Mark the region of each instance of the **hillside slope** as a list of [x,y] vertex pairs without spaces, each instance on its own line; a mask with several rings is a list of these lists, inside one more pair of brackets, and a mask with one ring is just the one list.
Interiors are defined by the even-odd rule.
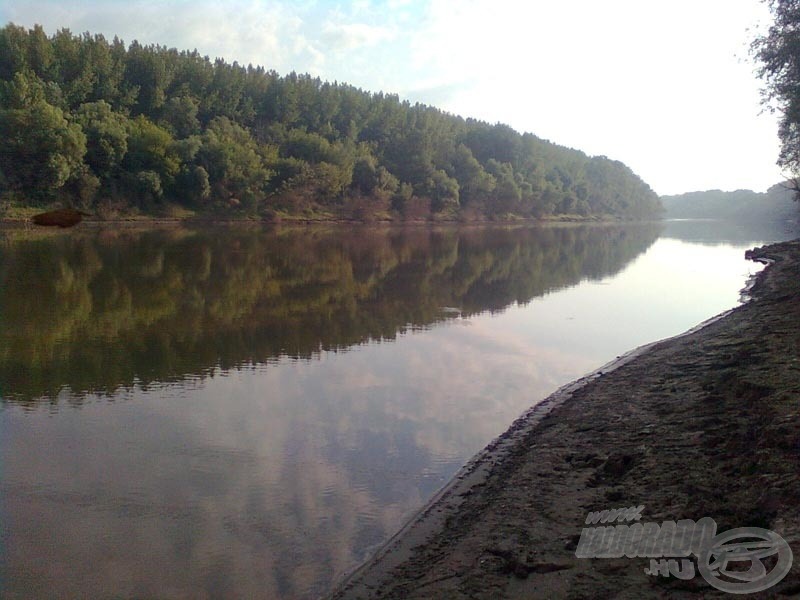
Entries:
[[64,29],[49,37],[39,25],[30,30],[10,24],[0,30],[0,164],[0,197],[6,205],[44,205],[59,201],[109,214],[122,211],[158,212],[173,204],[198,213],[273,217],[280,214],[327,215],[365,220],[390,217],[411,219],[442,218],[470,219],[564,215],[640,218],[657,215],[661,208],[657,195],[624,164],[601,156],[594,158],[498,123],[494,125],[445,113],[433,107],[401,101],[397,95],[371,92],[294,73],[283,76],[259,66],[241,65],[157,45],[145,46],[87,33],[77,36]]

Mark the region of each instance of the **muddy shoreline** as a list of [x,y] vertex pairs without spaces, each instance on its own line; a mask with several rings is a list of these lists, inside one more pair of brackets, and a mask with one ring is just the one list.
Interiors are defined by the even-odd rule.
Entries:
[[[581,225],[590,224],[614,224],[643,222],[638,220],[628,220],[610,216],[602,217],[583,217],[575,215],[552,216],[541,218],[522,218],[471,220],[447,219],[392,219],[364,220],[336,217],[305,218],[298,216],[290,216],[280,219],[257,218],[241,216],[233,217],[206,215],[197,215],[189,217],[175,217],[147,215],[100,219],[93,217],[83,219],[82,227],[123,227],[198,226],[241,225],[266,227],[293,226],[355,226],[401,227],[440,226],[505,226],[569,224]],[[0,217],[0,228],[34,228],[30,217]]]
[[643,574],[650,561],[644,558],[578,559],[574,554],[588,511],[644,505],[643,521],[713,518],[721,531],[748,526],[770,529],[785,538],[797,559],[786,577],[772,587],[748,597],[800,596],[800,285],[800,241],[777,244],[749,252],[748,257],[769,264],[749,289],[752,300],[679,336],[645,346],[564,387],[519,418],[508,431],[479,453],[413,520],[337,588],[331,598],[642,598],[731,597],[713,588],[699,575],[689,580]]

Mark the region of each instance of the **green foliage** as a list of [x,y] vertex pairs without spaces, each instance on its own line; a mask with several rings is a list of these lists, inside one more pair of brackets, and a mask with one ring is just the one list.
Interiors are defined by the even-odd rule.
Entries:
[[362,194],[369,195],[375,192],[379,185],[377,167],[377,161],[370,155],[360,157],[355,161],[353,169],[352,182],[353,188]]
[[81,105],[76,114],[76,122],[81,125],[87,138],[87,150],[85,161],[95,174],[104,178],[109,178],[113,176],[127,153],[128,149],[129,124],[124,115],[114,112],[108,102],[100,101]]
[[200,123],[198,119],[198,111],[199,105],[197,101],[190,96],[171,97],[165,104],[161,112],[163,125],[177,138],[182,139],[200,133]]
[[134,172],[145,170],[153,171],[166,181],[170,181],[178,172],[180,167],[180,160],[172,137],[169,132],[155,124],[145,117],[141,115],[129,123],[128,150],[123,163],[128,170]]
[[455,179],[450,177],[441,169],[437,169],[426,180],[423,194],[431,199],[431,210],[435,213],[441,212],[448,208],[455,209],[458,207],[459,195],[459,187],[458,183]]
[[131,188],[140,206],[150,209],[156,203],[163,198],[163,191],[161,178],[157,172],[150,170],[143,170],[135,173],[131,181]]
[[73,201],[79,208],[85,209],[89,209],[95,196],[101,187],[101,182],[99,178],[93,174],[91,170],[86,165],[82,165],[77,171],[73,173],[66,186]]
[[24,99],[25,106],[0,109],[0,180],[7,189],[39,199],[48,199],[68,181],[72,175],[80,172],[86,150],[86,138],[79,125],[68,122],[60,109],[49,104],[43,99],[29,97]]
[[792,201],[791,185],[787,182],[786,184],[776,184],[764,193],[759,193],[749,190],[739,190],[728,192],[717,190],[694,192],[671,196],[663,196],[661,200],[665,208],[665,217],[672,219],[711,219],[729,221],[742,224],[765,223],[780,223],[785,224],[797,219],[797,207]]
[[330,142],[320,135],[312,133],[307,133],[298,129],[293,129],[287,135],[282,146],[282,150],[284,155],[293,157],[311,163],[327,162],[332,163],[337,162],[337,156]]
[[291,213],[392,215],[396,218],[476,219],[515,216],[540,218],[561,213],[643,219],[658,213],[659,202],[653,191],[623,164],[556,145],[530,134],[521,135],[508,126],[464,119],[384,93],[371,94],[344,84],[330,83],[294,72],[282,77],[261,67],[247,67],[155,45],[146,46],[84,34],[76,37],[64,28],[48,38],[40,26],[29,30],[10,24],[0,30],[0,107],[6,139],[0,190],[32,197],[59,196],[89,207],[105,195],[117,203],[147,210],[162,199],[196,209],[273,214],[276,208]]
[[215,196],[226,199],[257,198],[263,197],[266,185],[271,175],[261,149],[252,138],[249,132],[225,117],[216,117],[209,125],[202,137],[202,144],[197,155],[197,162],[206,171]]
[[460,197],[462,205],[477,202],[488,197],[494,190],[497,184],[496,178],[486,172],[467,146],[460,143],[456,148],[451,163],[455,179],[460,183]]
[[367,154],[357,158],[353,166],[351,187],[354,191],[366,196],[392,194],[396,192],[400,184],[399,180],[384,167],[377,164],[377,160],[371,154]]
[[789,172],[794,179],[796,189],[800,176],[800,53],[800,4],[795,0],[768,0],[774,20],[766,35],[758,37],[753,43],[752,50],[761,67],[758,75],[765,81],[765,99],[780,112],[779,136],[782,144],[778,164]]
[[186,168],[180,173],[178,184],[179,188],[185,196],[186,202],[195,207],[199,208],[205,205],[211,196],[210,178],[205,168],[201,166],[195,166],[190,168]]

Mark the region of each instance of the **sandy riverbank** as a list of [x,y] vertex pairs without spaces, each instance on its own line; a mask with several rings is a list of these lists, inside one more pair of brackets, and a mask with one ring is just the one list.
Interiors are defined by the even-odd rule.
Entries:
[[[335,592],[333,598],[643,598],[732,597],[711,587],[699,574],[690,580],[644,574],[649,558],[576,558],[575,552],[588,511],[644,505],[642,523],[713,517],[720,532],[748,525],[776,531],[793,549],[796,558],[788,575],[770,589],[747,597],[800,596],[800,241],[778,244],[753,252],[753,258],[775,261],[758,278],[751,292],[753,300],[694,331],[644,348],[559,391],[515,422],[505,434],[476,457],[422,512]],[[763,560],[769,571],[776,557]]]

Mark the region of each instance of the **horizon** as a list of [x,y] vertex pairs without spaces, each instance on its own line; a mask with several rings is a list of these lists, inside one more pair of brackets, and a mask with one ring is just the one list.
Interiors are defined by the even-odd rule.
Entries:
[[[77,36],[85,32],[142,44],[157,44],[244,65],[251,64],[285,75],[292,71],[356,87],[370,93],[397,94],[401,100],[424,104],[464,118],[503,124],[557,144],[625,163],[660,196],[710,190],[763,192],[786,179],[775,164],[779,149],[776,115],[765,111],[760,99],[761,83],[752,72],[756,66],[743,57],[758,28],[769,22],[768,10],[759,0],[714,0],[698,7],[684,1],[643,7],[630,0],[618,0],[602,7],[582,0],[570,4],[584,8],[583,19],[575,19],[576,10],[560,6],[521,6],[506,1],[493,11],[486,0],[476,0],[455,6],[447,2],[408,0],[356,1],[342,4],[239,1],[221,7],[199,0],[189,14],[186,0],[161,6],[147,0],[78,2],[68,7],[52,0],[8,3],[0,8],[0,20],[28,28],[40,23],[48,36],[65,27]],[[555,45],[557,53],[533,65],[537,71],[520,75],[520,63],[503,59],[512,53],[529,55]],[[535,17],[542,37],[521,41],[491,28],[499,23],[515,31]],[[663,48],[664,35],[679,36],[683,28],[682,46]],[[610,92],[577,98],[581,86]],[[490,40],[481,46],[470,43],[479,33]],[[723,7],[727,17],[721,28],[718,16]],[[658,21],[659,28],[648,31],[644,25]],[[573,47],[561,43],[567,38],[580,42]],[[534,93],[540,80],[545,93]]]

